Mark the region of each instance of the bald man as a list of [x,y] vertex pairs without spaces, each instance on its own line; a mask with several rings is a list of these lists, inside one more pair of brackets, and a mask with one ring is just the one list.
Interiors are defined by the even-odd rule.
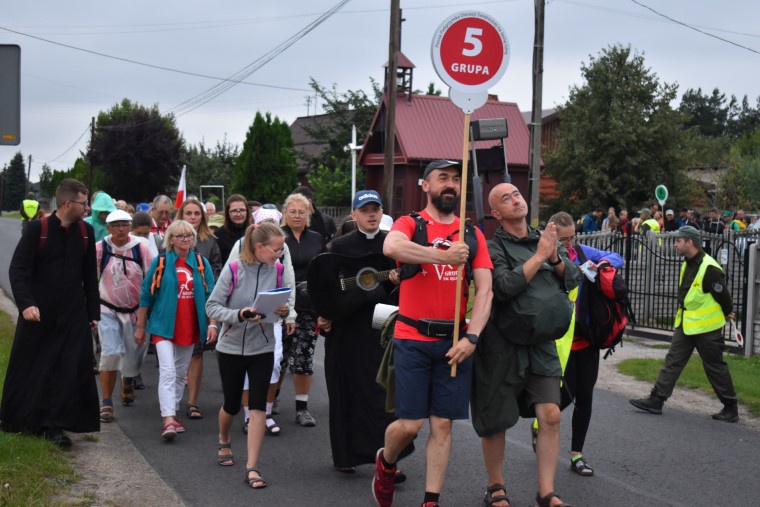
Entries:
[[566,505],[553,491],[559,450],[560,394],[561,367],[554,340],[564,335],[570,325],[573,308],[566,294],[578,285],[579,268],[570,261],[564,248],[558,243],[555,223],[550,223],[542,233],[527,224],[528,205],[516,186],[504,183],[496,186],[489,195],[491,214],[501,225],[487,245],[493,264],[493,302],[489,320],[476,347],[473,365],[472,414],[473,424],[482,441],[482,449],[488,477],[485,504],[495,507],[509,506],[503,471],[505,448],[505,431],[515,425],[520,416],[538,418],[539,426],[536,450],[538,470],[537,505],[556,506]]

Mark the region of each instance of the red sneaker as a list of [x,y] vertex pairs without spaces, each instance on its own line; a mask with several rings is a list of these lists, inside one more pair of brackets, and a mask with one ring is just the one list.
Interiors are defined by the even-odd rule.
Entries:
[[437,502],[423,502],[421,505],[421,507],[440,507],[440,504]]
[[162,439],[166,441],[171,441],[175,438],[177,434],[176,425],[173,423],[167,423],[163,428],[161,435]]
[[383,451],[383,447],[377,451],[375,464],[376,468],[372,483],[373,491],[373,495],[376,502],[380,507],[391,507],[394,497],[394,490],[395,486],[394,481],[396,473],[396,467],[386,468],[382,463],[380,457]]
[[184,433],[186,430],[185,426],[182,424],[180,420],[175,417],[174,422],[176,433]]

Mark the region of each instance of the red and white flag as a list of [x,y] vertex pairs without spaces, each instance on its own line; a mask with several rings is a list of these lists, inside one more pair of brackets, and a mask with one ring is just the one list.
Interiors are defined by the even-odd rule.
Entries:
[[186,168],[187,167],[183,166],[181,176],[178,187],[175,205],[175,209],[178,209],[182,204],[185,199],[186,191]]

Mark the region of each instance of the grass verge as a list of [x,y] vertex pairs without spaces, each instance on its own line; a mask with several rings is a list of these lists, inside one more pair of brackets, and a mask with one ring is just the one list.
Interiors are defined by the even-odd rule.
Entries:
[[2,213],[2,218],[10,218],[21,219],[21,217],[20,213],[16,211],[12,212],[7,212],[7,211]]
[[[78,480],[78,476],[71,467],[64,453],[51,444],[39,438],[0,431],[0,505],[9,507],[22,506],[45,506],[55,504],[53,497],[61,493],[61,489],[67,489],[70,484]],[[0,311],[0,393],[4,383],[15,327],[9,316]]]
[[[755,356],[748,358],[732,355],[723,355],[728,365],[738,397],[740,403],[747,406],[751,415],[760,416],[760,356]],[[622,373],[640,380],[653,383],[665,361],[660,359],[627,359],[618,364],[618,370]],[[678,387],[702,390],[711,394],[714,393],[705,375],[701,359],[693,356],[686,366],[677,383]]]

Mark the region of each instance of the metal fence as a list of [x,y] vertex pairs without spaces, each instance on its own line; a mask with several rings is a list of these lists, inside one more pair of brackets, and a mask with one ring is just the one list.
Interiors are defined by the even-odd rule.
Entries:
[[[621,273],[629,288],[631,301],[636,317],[636,325],[630,334],[669,341],[678,307],[678,290],[680,271],[683,259],[674,248],[675,239],[672,233],[640,235],[636,234],[624,235],[619,232],[578,234],[578,242],[602,250],[613,251],[623,256],[626,261]],[[744,336],[746,336],[746,323],[749,258],[749,244],[758,242],[759,231],[741,232],[728,231],[722,235],[702,234],[702,244],[705,251],[714,257],[723,268],[726,275],[728,289],[731,293],[736,320]],[[727,345],[737,348],[736,342],[729,341],[729,330],[727,325],[724,331]]]

